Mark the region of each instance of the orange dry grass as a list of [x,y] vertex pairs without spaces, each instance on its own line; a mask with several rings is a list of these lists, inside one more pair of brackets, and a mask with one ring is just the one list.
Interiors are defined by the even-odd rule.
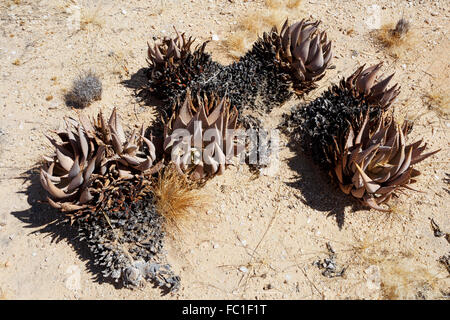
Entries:
[[237,59],[250,49],[253,43],[262,33],[270,30],[275,25],[279,31],[286,18],[286,16],[277,11],[273,12],[271,11],[263,14],[255,13],[247,15],[240,19],[237,29],[226,39],[224,43],[227,48],[227,53],[233,58]]
[[226,39],[225,44],[228,49],[228,53],[231,57],[235,58],[239,58],[246,50],[248,50],[251,45],[251,41],[249,41],[249,37],[247,33],[239,30],[233,33]]
[[225,41],[225,45],[229,54],[234,58],[238,58],[248,50],[249,50],[252,44],[263,32],[268,31],[275,25],[279,30],[286,17],[286,15],[282,12],[278,10],[274,11],[269,10],[268,12],[254,12],[241,18],[236,29]]
[[289,0],[286,5],[287,8],[292,9],[298,8],[300,6],[302,2],[302,0]]
[[189,222],[194,222],[206,209],[209,204],[209,197],[197,189],[183,176],[172,166],[168,166],[160,175],[156,184],[152,189],[156,198],[156,205],[157,211],[165,217],[167,222],[166,227],[167,231],[181,231],[189,226]]
[[254,11],[240,18],[236,28],[224,42],[227,49],[228,54],[234,58],[238,58],[248,50],[249,50],[253,42],[264,32],[270,31],[272,27],[276,26],[279,31],[282,25],[288,16],[290,10],[296,10],[300,5],[302,0],[291,0],[287,1],[277,0],[265,0],[265,9]]
[[414,32],[410,30],[404,33],[395,32],[396,25],[393,23],[389,23],[384,25],[379,29],[374,31],[373,34],[375,38],[388,52],[391,56],[397,59],[399,58],[403,58],[408,56],[408,51],[414,47],[417,42],[417,39]]

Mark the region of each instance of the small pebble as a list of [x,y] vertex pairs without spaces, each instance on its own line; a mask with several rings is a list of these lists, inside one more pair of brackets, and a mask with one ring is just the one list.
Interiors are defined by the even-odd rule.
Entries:
[[247,273],[248,271],[248,269],[246,267],[242,266],[240,268],[239,266],[239,271],[244,272],[242,273]]
[[265,290],[269,290],[273,288],[272,283],[271,285],[270,283],[266,285],[262,288]]
[[219,41],[219,37],[217,35],[213,34],[212,37],[212,41]]

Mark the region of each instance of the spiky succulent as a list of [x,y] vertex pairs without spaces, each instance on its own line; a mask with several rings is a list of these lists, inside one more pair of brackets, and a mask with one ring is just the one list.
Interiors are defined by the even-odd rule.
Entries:
[[320,21],[309,21],[304,19],[291,25],[286,20],[279,35],[275,27],[269,34],[265,33],[262,38],[255,43],[252,50],[255,54],[266,55],[270,52],[275,52],[275,61],[281,68],[287,81],[291,83],[295,93],[302,96],[316,87],[315,82],[319,80],[323,77],[332,57],[331,42],[327,42],[327,36],[325,32],[319,33],[318,28]]
[[[415,182],[414,178],[421,173],[412,166],[439,151],[424,153],[427,144],[421,146],[422,140],[409,144],[405,143],[409,127],[406,120],[401,128],[390,116],[386,119],[382,117],[370,122],[368,110],[365,115],[356,121],[358,125],[349,127],[345,135],[335,139],[334,145],[329,148],[333,153],[331,173],[343,192],[361,200],[364,204],[372,208],[383,211],[390,211],[383,207],[395,193],[403,188],[409,188],[409,184]],[[353,127],[360,128],[355,131]]]
[[184,101],[180,106],[174,106],[175,112],[165,125],[164,132],[164,150],[181,173],[188,173],[193,180],[202,180],[217,174],[222,174],[228,161],[231,157],[239,154],[242,150],[242,146],[234,139],[233,130],[238,128],[237,120],[238,114],[236,108],[230,109],[230,101],[226,98],[220,98],[214,95],[201,97],[197,96],[192,100],[189,90]]
[[160,167],[153,165],[156,159],[154,146],[150,140],[143,136],[143,128],[139,134],[134,131],[126,137],[115,108],[108,122],[106,122],[101,112],[93,122],[81,115],[79,121],[72,118],[65,119],[65,128],[57,133],[61,141],[48,137],[55,149],[54,155],[50,157],[45,157],[46,163],[40,174],[40,180],[42,185],[48,193],[48,202],[54,207],[60,209],[64,212],[69,212],[72,218],[90,211],[95,211],[95,206],[103,200],[101,196],[103,188],[119,179],[133,179],[136,175],[151,174]]
[[163,38],[160,43],[156,43],[152,46],[148,43],[148,59],[149,67],[147,70],[147,77],[149,81],[143,91],[149,91],[160,99],[173,101],[173,98],[186,89],[191,81],[203,73],[210,73],[217,69],[219,65],[211,60],[210,54],[205,53],[205,48],[208,42],[205,42],[196,47],[193,52],[191,48],[195,40],[190,37],[186,40],[185,33],[180,34],[175,28],[176,38]]
[[[287,19],[280,33],[274,28],[256,41],[251,50],[238,61],[226,66],[222,66],[207,59],[208,63],[201,62],[201,58],[183,60],[176,59],[169,63],[166,52],[176,52],[178,56],[183,56],[177,50],[168,48],[181,48],[171,40],[165,40],[164,50],[157,50],[158,46],[151,50],[150,54],[152,61],[149,75],[150,83],[157,83],[160,75],[167,75],[158,87],[160,92],[173,101],[184,100],[188,86],[192,92],[200,95],[213,93],[222,96],[227,96],[232,104],[240,111],[248,108],[266,113],[285,102],[295,91],[300,97],[315,88],[315,82],[321,79],[324,75],[332,56],[331,45],[324,32],[319,33],[318,28],[319,22],[301,21],[289,26]],[[201,50],[193,55],[202,57],[204,45]],[[158,76],[152,75],[154,69]],[[182,76],[178,76],[182,72],[186,71]]]
[[293,136],[314,159],[334,177],[342,191],[353,196],[374,209],[387,211],[383,206],[395,193],[409,185],[420,172],[411,167],[436,152],[423,153],[426,146],[421,146],[422,140],[406,145],[406,137],[412,127],[407,120],[401,128],[391,117],[386,116],[387,110],[399,93],[399,88],[397,84],[388,89],[388,85],[394,74],[382,80],[377,80],[377,74],[381,67],[381,63],[365,69],[361,66],[348,79],[342,79],[339,85],[334,85],[318,98],[306,106],[295,106],[290,116],[286,117],[285,125]]
[[365,69],[361,65],[350,77],[341,80],[339,84],[331,87],[319,97],[307,105],[297,105],[291,110],[291,114],[286,116],[284,125],[294,141],[300,142],[305,151],[311,154],[315,161],[328,169],[332,163],[331,156],[328,146],[332,145],[335,138],[347,132],[350,124],[355,122],[361,113],[365,113],[370,106],[369,121],[373,121],[377,119],[387,110],[399,93],[399,88],[397,84],[388,89],[387,87],[394,74],[382,80],[377,80],[377,74],[383,64],[380,63]]
[[155,209],[150,176],[162,167],[162,162],[154,165],[156,158],[155,148],[151,140],[145,137],[143,128],[137,133],[134,129],[128,136],[124,131],[115,108],[107,123],[101,112],[94,121],[80,115],[79,121],[68,117],[65,122],[65,128],[57,132],[60,142],[48,137],[55,148],[55,155],[45,158],[47,162],[40,172],[41,185],[48,191],[48,201],[50,205],[63,211],[78,230],[81,240],[85,241],[93,254],[94,265],[100,265],[103,269],[102,276],[117,281],[121,279],[126,286],[139,286],[143,279],[149,279],[164,290],[173,291],[179,287],[179,277],[174,275],[167,264],[160,262],[165,260],[163,252],[164,219]]

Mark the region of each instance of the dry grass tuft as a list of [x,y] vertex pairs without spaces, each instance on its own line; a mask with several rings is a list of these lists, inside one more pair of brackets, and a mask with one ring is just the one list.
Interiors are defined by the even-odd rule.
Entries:
[[303,0],[289,0],[288,2],[287,0],[286,7],[290,9],[295,9],[299,7],[301,5],[302,1]]
[[431,92],[427,93],[424,97],[426,103],[431,110],[435,111],[438,116],[444,118],[448,118],[450,114],[450,95],[449,91],[434,87]]
[[275,25],[279,31],[287,16],[287,11],[280,9],[276,10],[269,10],[253,12],[239,19],[236,29],[224,42],[224,43],[230,56],[234,58],[238,58],[251,48],[251,46],[256,39],[264,32],[269,31]]
[[265,0],[265,2],[264,3],[267,8],[273,9],[278,8],[282,6],[284,1],[280,0]]
[[91,26],[101,28],[104,26],[105,22],[104,16],[102,15],[100,11],[103,8],[100,4],[95,7],[85,6],[84,5],[81,9],[80,30],[86,30]]
[[361,239],[356,239],[355,243],[351,244],[349,251],[353,253],[352,259],[356,259],[360,264],[364,266],[368,266],[374,264],[378,264],[382,262],[389,253],[388,249],[383,246],[390,237],[386,237],[379,239],[375,239],[370,236],[366,236]]
[[393,201],[389,206],[390,211],[388,212],[383,213],[384,223],[389,224],[401,223],[406,221],[407,219],[411,217],[410,211],[403,202],[398,199],[396,200],[398,201]]
[[271,11],[270,11],[265,14],[261,16],[263,23],[263,29],[260,30],[260,34],[264,31],[268,31],[274,26],[276,26],[278,30],[280,30],[288,15],[286,11],[282,9]]
[[239,20],[239,24],[238,28],[251,34],[256,35],[257,35],[264,26],[263,15],[262,15],[258,12],[253,12],[243,17]]
[[379,29],[373,31],[373,35],[378,43],[382,45],[387,51],[389,55],[396,59],[401,58],[407,57],[409,55],[407,54],[417,43],[417,38],[415,33],[411,30],[410,23],[406,20],[402,18],[396,24],[390,23],[385,24]]
[[278,30],[280,30],[284,22],[289,15],[290,11],[298,9],[301,4],[302,0],[290,0],[286,1],[280,0],[264,0],[265,8],[263,9],[254,11],[246,15],[239,19],[236,28],[224,42],[224,45],[228,53],[232,58],[236,59],[243,55],[246,51],[250,49],[254,41],[265,32],[270,31],[272,27],[276,26]]
[[239,30],[230,35],[225,41],[225,45],[228,49],[229,50],[228,54],[232,57],[236,59],[237,59],[250,48],[252,41],[250,41],[247,32]]
[[393,237],[389,236],[375,240],[372,236],[366,236],[362,239],[356,239],[355,243],[351,245],[350,252],[354,254],[351,257],[351,261],[356,262],[365,269],[369,267],[376,268],[379,274],[380,297],[383,299],[395,300],[396,299],[431,299],[442,298],[442,288],[446,287],[446,278],[432,272],[430,266],[422,265],[414,258],[421,254],[413,248],[406,250],[393,250],[390,244]]
[[437,298],[440,296],[438,283],[441,279],[434,275],[425,266],[419,265],[411,259],[403,259],[399,260],[386,260],[380,264],[381,276],[381,285],[382,295],[384,299],[394,300],[401,299],[428,299]]
[[166,230],[170,233],[183,231],[190,227],[192,223],[196,223],[201,213],[205,212],[210,203],[210,198],[203,192],[196,188],[197,186],[188,181],[186,177],[180,174],[173,166],[169,166],[161,173],[153,189],[154,194],[156,198],[156,208],[167,220]]

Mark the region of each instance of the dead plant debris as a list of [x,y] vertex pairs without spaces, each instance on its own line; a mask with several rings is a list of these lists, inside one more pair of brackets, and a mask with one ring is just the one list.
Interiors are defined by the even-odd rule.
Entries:
[[313,266],[315,266],[322,270],[322,275],[328,278],[342,277],[346,271],[347,267],[344,267],[340,270],[338,270],[336,259],[336,253],[329,242],[327,242],[326,246],[329,253],[329,257],[322,260],[317,260],[313,262]]
[[434,220],[433,218],[430,218],[431,227],[433,231],[435,237],[445,237],[445,238],[450,244],[450,233],[442,232],[439,226]]

